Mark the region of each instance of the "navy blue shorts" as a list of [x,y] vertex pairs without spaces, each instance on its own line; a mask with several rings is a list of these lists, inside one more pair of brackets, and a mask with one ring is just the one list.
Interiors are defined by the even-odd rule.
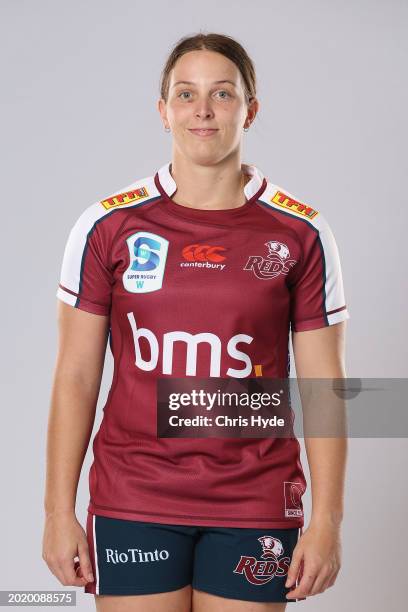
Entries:
[[301,532],[300,528],[280,529],[237,528],[177,525],[117,519],[94,515],[88,512],[86,532],[95,581],[84,586],[85,592],[96,594],[125,595],[150,594],[177,590],[189,585],[196,589],[228,598],[260,602],[282,602],[299,601],[284,597],[294,586],[286,588],[285,583],[293,551]]

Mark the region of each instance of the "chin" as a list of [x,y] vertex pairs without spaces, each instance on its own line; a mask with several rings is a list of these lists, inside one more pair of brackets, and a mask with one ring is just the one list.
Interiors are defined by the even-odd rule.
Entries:
[[194,149],[195,150],[185,151],[183,154],[185,158],[190,159],[194,163],[202,165],[212,165],[218,162],[223,157],[220,157],[219,152],[217,153],[214,151],[206,151]]

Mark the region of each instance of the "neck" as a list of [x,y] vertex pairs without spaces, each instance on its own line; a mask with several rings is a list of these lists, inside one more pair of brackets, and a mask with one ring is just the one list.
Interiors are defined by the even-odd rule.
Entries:
[[250,180],[250,176],[242,172],[240,159],[236,157],[224,160],[218,164],[208,165],[198,164],[182,156],[173,154],[170,171],[178,187],[171,197],[175,202],[184,206],[207,210],[239,207],[247,202],[244,192],[244,185]]

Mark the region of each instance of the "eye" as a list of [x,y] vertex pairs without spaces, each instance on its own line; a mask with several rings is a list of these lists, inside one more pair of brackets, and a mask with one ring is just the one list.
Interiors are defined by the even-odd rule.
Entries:
[[217,93],[223,93],[227,94],[228,97],[231,97],[228,91],[224,90],[221,90]]
[[[225,95],[220,96],[223,98],[232,97],[230,93],[228,91],[224,90],[220,90],[216,93],[225,94],[227,95]],[[187,90],[183,90],[185,91],[180,92],[177,97],[184,99],[187,99],[184,94],[188,94],[192,93]]]

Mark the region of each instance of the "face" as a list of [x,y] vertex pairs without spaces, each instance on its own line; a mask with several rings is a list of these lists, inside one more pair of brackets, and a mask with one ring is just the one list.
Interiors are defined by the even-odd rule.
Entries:
[[[258,103],[255,98],[248,107],[245,100],[244,88],[240,71],[234,63],[221,54],[206,50],[188,52],[178,59],[170,75],[168,99],[166,104],[161,98],[157,104],[165,127],[170,127],[173,137],[173,146],[177,147],[182,155],[201,164],[215,164],[240,149],[244,127],[249,127],[257,112]],[[191,131],[199,128],[215,130],[203,133]]]

